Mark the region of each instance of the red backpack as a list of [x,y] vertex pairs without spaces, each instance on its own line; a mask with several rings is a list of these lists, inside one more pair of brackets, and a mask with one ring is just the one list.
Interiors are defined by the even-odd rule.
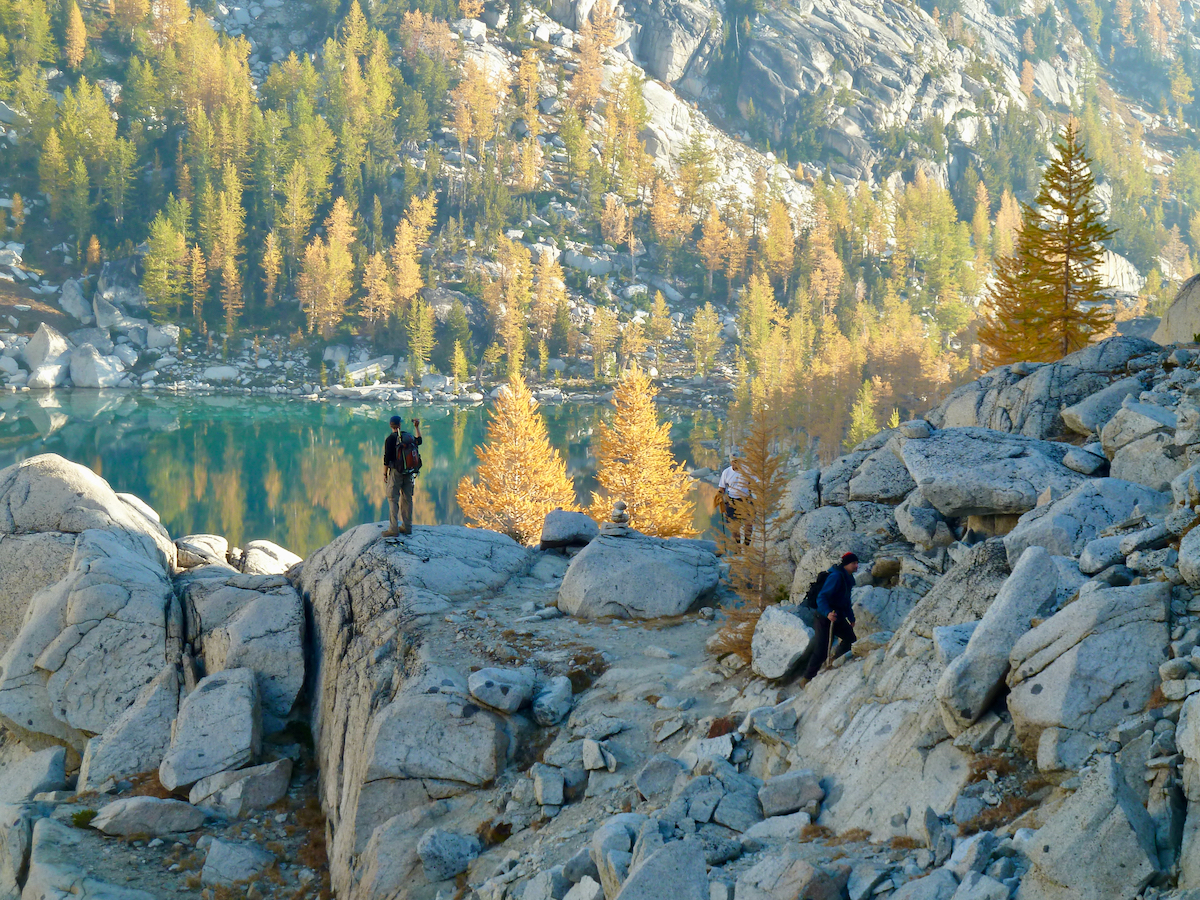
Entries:
[[415,437],[410,433],[401,431],[397,447],[396,460],[396,467],[402,474],[416,474],[422,468],[422,461]]

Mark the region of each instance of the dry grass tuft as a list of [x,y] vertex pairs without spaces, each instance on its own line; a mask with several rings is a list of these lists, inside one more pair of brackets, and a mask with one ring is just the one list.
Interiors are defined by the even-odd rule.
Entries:
[[971,776],[968,783],[977,783],[987,779],[988,771],[994,771],[998,777],[1005,777],[1015,773],[1015,766],[1011,757],[1007,755],[999,755],[983,754],[975,757],[970,766]]
[[826,841],[827,845],[832,846],[836,846],[851,843],[869,842],[872,833],[862,828],[853,828],[838,834]]
[[807,842],[819,840],[828,840],[834,836],[834,832],[827,827],[816,824],[810,824],[803,827],[800,833],[800,838],[802,842]]
[[1014,795],[1007,798],[995,807],[986,808],[978,815],[961,826],[961,832],[965,837],[980,831],[992,831],[1014,820],[1024,813],[1036,806],[1037,802],[1030,797]]
[[297,853],[297,861],[302,865],[319,872],[325,870],[328,865],[325,819],[317,799],[312,796],[302,809],[296,810],[296,819],[299,829],[306,832],[306,836]]
[[898,835],[891,838],[889,842],[889,847],[894,850],[913,850],[921,848],[922,844],[919,840],[907,835]]
[[129,778],[134,787],[128,792],[128,796],[147,796],[162,799],[175,799],[175,794],[163,787],[158,778],[157,771]]
[[1154,689],[1146,705],[1146,709],[1157,709],[1166,706],[1169,701],[1164,696],[1160,685],[1157,685]]

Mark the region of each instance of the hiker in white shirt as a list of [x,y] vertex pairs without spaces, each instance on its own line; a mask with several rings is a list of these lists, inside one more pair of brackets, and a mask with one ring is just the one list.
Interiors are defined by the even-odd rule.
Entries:
[[744,471],[745,461],[735,456],[731,461],[731,465],[722,472],[718,485],[718,499],[721,513],[734,538],[739,543],[749,545],[753,529],[752,496],[749,479]]

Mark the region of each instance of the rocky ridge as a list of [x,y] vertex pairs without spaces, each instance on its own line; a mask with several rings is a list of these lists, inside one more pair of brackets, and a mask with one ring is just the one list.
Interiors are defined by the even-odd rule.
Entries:
[[[385,544],[376,523],[355,527],[304,561],[266,543],[235,549],[217,535],[167,536],[150,510],[81,467],[44,455],[0,472],[0,571],[13,598],[4,615],[0,710],[6,736],[0,782],[1,878],[10,896],[40,897],[91,872],[119,895],[139,898],[156,866],[183,895],[241,882],[263,896],[315,894],[323,885],[315,832],[328,853],[327,885],[339,898],[430,898],[460,890],[483,900],[571,900],[847,898],[1189,898],[1200,886],[1195,854],[1200,677],[1200,529],[1200,350],[1117,337],[1053,364],[1007,366],[956,392],[926,417],[878,434],[822,470],[793,471],[779,555],[793,601],[769,609],[742,653],[712,650],[732,597],[719,584],[721,562],[705,542],[651,540],[616,521],[585,528],[569,514],[551,513],[538,550],[486,531],[440,526]],[[854,597],[861,642],[804,688],[795,679],[812,639],[811,620],[798,602],[812,577],[848,548],[864,559]],[[312,734],[311,751],[290,742],[297,726]],[[132,879],[122,888],[113,860],[125,860]]]

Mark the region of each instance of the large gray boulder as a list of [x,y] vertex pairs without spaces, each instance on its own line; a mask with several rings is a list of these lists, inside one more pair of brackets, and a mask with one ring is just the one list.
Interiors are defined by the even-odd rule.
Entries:
[[1154,822],[1127,784],[1120,767],[1111,756],[1103,756],[1078,790],[1070,796],[1028,842],[1028,854],[1032,867],[1021,883],[1020,896],[1023,900],[1075,900],[1082,897],[1133,898],[1159,873]]
[[199,649],[209,673],[247,667],[257,675],[264,733],[282,730],[304,682],[304,613],[302,599],[284,576],[225,573],[218,566],[200,571],[184,590],[190,641]]
[[469,865],[480,853],[482,848],[478,838],[473,835],[462,835],[439,828],[431,829],[422,836],[417,845],[417,852],[420,857],[426,878],[431,882],[440,882],[452,878],[466,871]]
[[888,588],[873,586],[862,586],[852,589],[852,602],[856,620],[855,625],[857,632],[861,635],[882,631],[891,632],[899,628],[908,614],[921,598],[913,591],[903,587]]
[[252,762],[261,750],[260,704],[256,677],[252,670],[243,668],[225,671],[206,676],[182,702],[172,730],[171,743],[159,767],[159,781],[170,791],[191,785],[203,778],[230,769],[235,769]]
[[227,565],[229,546],[228,541],[224,536],[212,534],[194,534],[176,538],[175,543],[177,550],[177,563],[180,568],[189,568],[206,565]]
[[1165,494],[1142,485],[1114,478],[1089,479],[1058,499],[1033,509],[1021,516],[1016,526],[1004,539],[1010,563],[1014,563],[1029,546],[1041,546],[1054,555],[1078,557],[1088,543],[1109,527],[1130,517],[1139,505],[1144,513],[1165,507],[1169,501]]
[[911,492],[915,485],[906,467],[890,442],[871,453],[863,462],[854,476],[849,482],[849,499],[853,501],[864,501],[896,504]]
[[[124,530],[86,530],[77,539],[70,571],[62,580],[33,594],[23,627],[0,660],[0,717],[9,728],[36,741],[48,738],[71,745],[82,753],[89,735],[103,733],[135,702],[142,688],[161,672],[167,652],[167,618],[173,601],[170,584],[159,547],[148,535]],[[92,509],[64,512],[63,517],[88,520]],[[55,484],[50,481],[46,492],[53,495]]]
[[991,705],[1002,689],[1009,665],[1009,653],[1015,641],[1030,629],[1032,617],[1050,613],[1057,593],[1058,576],[1050,554],[1040,547],[1032,546],[1024,551],[1005,584],[972,633],[964,652],[950,663],[938,681],[936,693],[947,730],[955,737],[976,721]]
[[1086,436],[1099,433],[1122,406],[1125,400],[1131,397],[1136,398],[1147,386],[1143,377],[1133,376],[1119,380],[1076,403],[1062,409],[1061,414],[1064,424],[1073,432]]
[[810,897],[831,900],[841,897],[848,879],[848,872],[833,874],[815,866],[794,846],[786,846],[781,853],[768,855],[750,869],[740,874],[736,882],[735,895],[739,900],[794,900],[798,898]]
[[210,844],[201,873],[201,883],[206,885],[229,886],[249,882],[276,862],[273,854],[251,843],[230,841],[214,838]]
[[1087,593],[1021,637],[1011,649],[1008,704],[1018,735],[1027,746],[1034,747],[1043,729],[1051,727],[1103,733],[1130,714],[1144,707],[1159,682],[1159,668],[1169,637],[1167,622],[1172,587],[1166,582],[1153,582],[1126,587],[1097,589]]
[[1127,399],[1100,432],[1101,443],[1105,453],[1112,460],[1122,448],[1136,441],[1154,434],[1173,434],[1177,424],[1177,417],[1175,411],[1153,404]]
[[41,323],[24,349],[24,355],[27,366],[31,372],[45,365],[58,363],[71,352],[71,347],[66,338],[51,326],[45,323]]
[[1178,566],[1180,574],[1191,588],[1200,587],[1200,528],[1193,528],[1180,540]]
[[646,858],[631,870],[618,895],[619,900],[709,900],[709,890],[704,845],[699,841],[684,841],[670,842]]
[[255,811],[270,808],[287,794],[292,770],[292,762],[288,757],[268,764],[218,773],[202,779],[193,785],[189,794],[189,802],[194,806],[211,814],[234,818],[244,817]]
[[929,874],[906,883],[893,894],[891,900],[951,900],[957,894],[958,883],[954,874],[945,868],[935,870]]
[[147,535],[161,551],[165,563],[174,564],[176,550],[165,529],[117,495],[104,480],[89,469],[55,454],[44,454],[26,459],[0,471],[0,534],[29,534],[37,532],[58,532],[77,534],[89,529],[116,529]]
[[26,534],[0,534],[0,655],[21,630],[30,598],[39,591],[43,590],[65,578],[70,570],[76,539],[75,535],[52,532]]
[[713,593],[719,580],[719,562],[710,543],[680,539],[660,539],[634,533],[624,536],[601,535],[572,559],[559,590],[558,607],[567,614],[588,619],[607,617],[649,619],[683,614]]
[[25,877],[31,842],[33,821],[38,815],[26,804],[0,804],[0,896],[7,900],[18,900],[21,896],[21,884]]
[[59,302],[60,307],[67,313],[84,325],[89,325],[94,320],[91,303],[84,298],[79,282],[75,279],[67,279],[62,286]]
[[1036,438],[1056,438],[1064,434],[1066,427],[1061,411],[1101,391],[1116,379],[1127,376],[1130,361],[1162,350],[1155,342],[1140,338],[1119,336],[1092,345],[1051,364],[1033,366],[1023,363],[998,368],[979,379],[955,390],[937,407],[925,416],[937,428],[980,426]]
[[38,793],[61,790],[65,787],[65,752],[60,746],[41,750],[7,766],[0,774],[0,803],[9,804],[28,802]]
[[84,752],[78,778],[78,788],[82,791],[100,789],[106,781],[157,770],[170,744],[172,724],[178,712],[179,698],[179,678],[175,665],[171,662],[141,691],[133,704],[127,709],[101,734],[90,739]]
[[105,834],[124,836],[143,834],[153,836],[192,831],[200,827],[205,820],[205,813],[189,803],[171,799],[162,799],[146,796],[137,796],[118,799],[102,807],[91,823],[92,827]]
[[1068,448],[1064,445],[978,428],[962,428],[937,431],[925,439],[905,439],[901,446],[902,457],[924,497],[945,516],[996,515],[1022,514],[1035,507],[1039,496],[1048,488],[1057,493],[1067,493],[1085,478],[1064,466],[1062,460]]
[[415,529],[414,534],[395,546],[379,541],[380,525],[353,528],[291,570],[290,576],[311,609],[312,628],[309,672],[314,742],[324,808],[332,838],[329,844],[330,873],[336,894],[348,897],[363,874],[354,859],[364,851],[375,829],[399,815],[490,782],[506,765],[509,739],[501,717],[478,706],[461,674],[403,654],[400,648],[420,644],[420,614],[445,611],[456,603],[485,601],[527,571],[532,553],[506,536],[482,530],[446,526]]
[[846,506],[824,506],[798,516],[791,537],[791,551],[793,558],[799,559],[805,551],[837,541],[843,536],[854,531],[854,523]]
[[51,818],[39,818],[33,827],[27,875],[20,896],[26,900],[58,900],[69,897],[77,897],[83,900],[157,900],[152,894],[100,881],[90,873],[86,860],[86,836],[84,832]]
[[124,364],[115,356],[103,356],[92,344],[84,344],[73,351],[70,358],[70,370],[71,380],[76,388],[116,388],[126,377]]
[[64,359],[59,361],[44,364],[32,370],[24,385],[32,389],[49,389],[66,385],[69,380],[69,360]]
[[532,699],[535,683],[535,672],[531,669],[519,669],[487,667],[471,673],[468,679],[468,689],[473,697],[486,705],[505,713],[514,713]]
[[1110,471],[1113,477],[1144,485],[1156,491],[1167,491],[1174,480],[1186,470],[1185,448],[1175,444],[1172,435],[1165,433],[1156,433],[1128,443],[1117,451],[1111,462]]
[[896,507],[894,514],[897,526],[904,539],[923,549],[928,550],[938,546],[946,546],[954,542],[954,534],[943,516],[923,495],[919,489],[915,489]]
[[762,678],[777,679],[785,677],[808,652],[815,633],[799,616],[778,606],[769,606],[762,613],[753,631],[751,667],[754,673]]
[[547,549],[586,545],[599,536],[599,525],[589,516],[581,512],[558,509],[548,513],[544,519],[540,540],[541,547]]
[[283,575],[293,566],[303,561],[301,557],[285,548],[266,540],[255,540],[248,543],[243,547],[239,567],[244,574],[259,575]]

